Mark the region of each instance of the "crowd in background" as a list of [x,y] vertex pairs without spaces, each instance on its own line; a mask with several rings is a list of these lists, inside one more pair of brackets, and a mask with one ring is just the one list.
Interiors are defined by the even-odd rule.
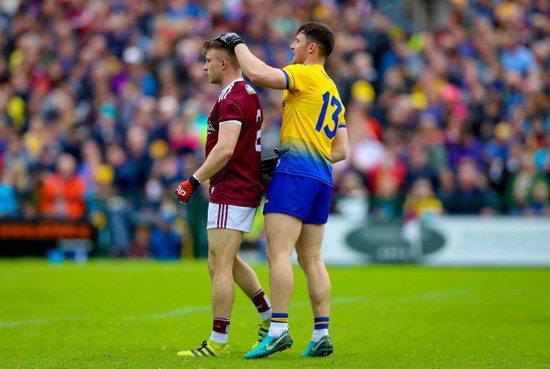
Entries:
[[[239,32],[255,54],[272,66],[284,67],[292,58],[289,46],[300,23],[315,19],[329,24],[336,34],[336,47],[325,67],[338,86],[345,108],[350,140],[349,158],[334,167],[333,212],[353,217],[368,216],[382,221],[436,213],[457,214],[506,214],[536,216],[550,216],[550,0],[452,0],[432,28],[394,18],[382,12],[379,0],[312,0],[290,1],[235,0],[202,1],[182,0],[4,0],[0,5],[0,215],[23,218],[50,217],[90,220],[97,228],[100,255],[169,258],[185,255],[206,256],[206,186],[184,207],[172,195],[179,182],[189,177],[203,160],[207,115],[218,96],[220,87],[209,83],[203,70],[202,41],[225,31]],[[279,143],[282,92],[258,88],[265,115],[262,133],[263,156],[268,156]],[[261,239],[261,230],[255,230],[248,242]]]

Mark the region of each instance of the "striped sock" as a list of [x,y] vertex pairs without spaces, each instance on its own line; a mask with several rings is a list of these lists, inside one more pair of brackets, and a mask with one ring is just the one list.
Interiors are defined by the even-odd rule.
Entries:
[[263,321],[271,317],[272,310],[271,309],[271,304],[268,298],[263,289],[260,290],[250,297],[250,299],[255,305],[260,315],[260,319]]
[[228,332],[230,324],[230,318],[220,318],[214,317],[213,322],[213,329],[211,334],[210,339],[218,343],[228,343]]
[[268,333],[270,337],[276,338],[281,336],[284,332],[288,330],[288,314],[280,313],[272,313],[271,319],[271,323],[270,328]]
[[328,335],[329,319],[329,317],[317,317],[319,318],[314,318],[314,330],[312,336],[312,340],[313,342],[317,342],[321,340],[321,338]]

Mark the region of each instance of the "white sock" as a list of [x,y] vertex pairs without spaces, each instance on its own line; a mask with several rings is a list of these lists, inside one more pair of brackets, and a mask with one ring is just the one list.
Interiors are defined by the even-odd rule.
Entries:
[[263,321],[269,318],[271,318],[272,311],[271,307],[269,310],[262,312],[259,313],[261,321]]
[[228,334],[219,333],[219,332],[212,331],[212,333],[210,337],[211,340],[218,343],[222,343],[223,344],[228,342]]
[[284,332],[288,331],[288,323],[274,323],[272,320],[268,334],[272,337],[275,338],[280,337]]
[[312,339],[313,342],[319,342],[324,336],[328,336],[328,328],[326,329],[315,329],[313,330]]

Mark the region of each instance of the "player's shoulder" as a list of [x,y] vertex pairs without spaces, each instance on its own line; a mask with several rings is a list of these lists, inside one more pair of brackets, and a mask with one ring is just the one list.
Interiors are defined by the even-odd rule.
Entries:
[[259,102],[259,98],[256,92],[253,87],[247,84],[243,80],[243,82],[236,84],[231,91],[226,95],[224,104],[240,105],[244,110],[251,106],[256,106]]
[[304,64],[291,64],[281,69],[284,71],[288,73],[293,73],[291,74],[300,73],[307,73],[309,72],[308,65]]
[[239,101],[246,98],[251,95],[257,95],[257,94],[253,87],[252,87],[243,81],[236,82],[225,91],[221,94],[218,101],[229,100],[234,100]]
[[236,82],[232,90],[235,95],[256,95],[257,93],[253,87],[248,84],[244,81]]

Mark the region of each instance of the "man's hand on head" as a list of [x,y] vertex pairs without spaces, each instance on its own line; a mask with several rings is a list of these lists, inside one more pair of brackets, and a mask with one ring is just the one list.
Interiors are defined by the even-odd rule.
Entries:
[[244,42],[241,36],[240,37],[237,33],[231,32],[227,32],[229,33],[224,33],[217,36],[215,39],[216,40],[220,41],[227,45],[232,49],[233,49],[239,44]]

